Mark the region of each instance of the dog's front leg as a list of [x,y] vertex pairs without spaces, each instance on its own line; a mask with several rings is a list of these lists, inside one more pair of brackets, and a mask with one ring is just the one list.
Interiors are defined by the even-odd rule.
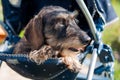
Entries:
[[52,58],[52,55],[53,57],[56,53],[57,52],[53,50],[53,48],[47,45],[42,46],[39,50],[37,50],[31,51],[29,55],[30,60],[31,60],[37,63],[37,64],[41,64],[42,63],[46,60],[50,58]]
[[68,69],[69,69],[75,72],[80,72],[80,71],[82,67],[82,66],[79,61],[77,58],[76,60],[77,56],[76,58],[74,57],[67,56],[62,58],[63,63],[64,63],[67,65]]
[[79,60],[77,56],[77,54],[80,52],[73,52],[67,49],[63,49],[65,50],[61,50],[63,51],[59,54],[61,54],[62,58],[61,58],[63,63],[67,65],[68,69],[73,70],[71,71],[79,72],[81,70],[82,66],[82,65]]

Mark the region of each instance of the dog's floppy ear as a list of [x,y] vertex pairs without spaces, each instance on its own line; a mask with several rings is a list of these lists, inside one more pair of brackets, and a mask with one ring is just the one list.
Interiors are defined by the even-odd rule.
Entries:
[[25,34],[24,35],[26,39],[30,44],[32,47],[32,49],[39,49],[44,42],[44,39],[42,29],[42,18],[39,16],[35,16],[34,18],[30,20],[30,21],[27,25],[25,30]]

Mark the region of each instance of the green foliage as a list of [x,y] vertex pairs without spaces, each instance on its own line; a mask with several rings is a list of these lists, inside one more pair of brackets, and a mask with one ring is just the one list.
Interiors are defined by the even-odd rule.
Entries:
[[19,35],[21,38],[22,38],[24,34],[24,30],[22,30]]
[[120,18],[120,8],[119,10],[120,6],[120,1],[118,2],[112,2],[114,8],[117,13],[117,14]]
[[117,39],[118,39],[118,38],[120,35],[119,36],[120,32],[120,22],[118,21],[112,25],[106,27],[103,32],[103,41],[107,44],[111,45],[111,43]]
[[[3,20],[2,9],[1,5],[0,8],[0,20]],[[1,4],[1,0],[0,1],[0,6]]]
[[115,70],[114,80],[120,80],[120,63],[117,62],[119,61],[115,61],[115,68],[114,66]]

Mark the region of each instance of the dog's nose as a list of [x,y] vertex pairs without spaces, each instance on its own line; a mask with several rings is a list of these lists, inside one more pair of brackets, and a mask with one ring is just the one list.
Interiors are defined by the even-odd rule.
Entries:
[[85,44],[89,44],[91,40],[91,38],[89,37],[84,41],[82,42]]
[[90,43],[91,39],[89,36],[86,36],[82,37],[82,44],[86,44],[85,45]]

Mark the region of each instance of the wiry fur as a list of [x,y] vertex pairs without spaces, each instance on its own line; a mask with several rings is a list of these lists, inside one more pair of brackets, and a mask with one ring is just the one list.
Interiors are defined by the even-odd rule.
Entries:
[[84,49],[85,46],[89,43],[90,39],[90,37],[82,30],[80,28],[76,23],[74,19],[75,19],[76,14],[72,12],[70,12],[63,8],[58,6],[47,6],[49,7],[45,7],[32,19],[30,21],[27,25],[25,29],[25,33],[24,36],[16,46],[14,51],[15,55],[17,53],[29,54],[30,59],[34,61],[39,64],[40,64],[49,58],[52,58],[56,56],[59,57],[61,57],[62,61],[67,65],[69,69],[76,70],[80,69],[80,64],[76,56],[79,52],[80,54],[80,50],[76,51],[73,51],[69,48],[76,49]]

